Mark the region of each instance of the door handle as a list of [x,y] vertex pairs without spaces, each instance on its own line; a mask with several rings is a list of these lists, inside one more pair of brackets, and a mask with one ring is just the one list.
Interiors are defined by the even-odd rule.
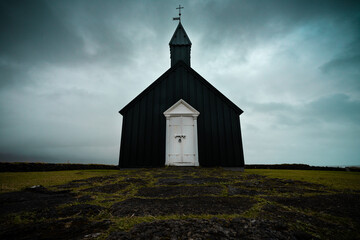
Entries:
[[186,138],[186,135],[175,135],[175,138],[180,138],[178,139],[185,138]]

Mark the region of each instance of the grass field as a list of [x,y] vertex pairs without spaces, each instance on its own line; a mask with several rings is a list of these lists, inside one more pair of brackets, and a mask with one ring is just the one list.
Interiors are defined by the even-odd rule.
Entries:
[[[31,172],[4,172],[0,173],[0,179],[1,187],[0,192],[5,192],[16,191],[35,185],[42,185],[46,187],[56,185],[63,184],[73,180],[85,179],[91,177],[104,176],[118,173],[120,170],[70,170],[66,171]],[[306,170],[283,170],[261,169],[246,169],[244,174],[255,174],[267,176],[272,178],[276,178],[297,180],[320,184],[339,190],[343,189],[356,190],[360,190],[360,172],[330,171]],[[124,172],[129,171],[137,171],[135,170],[123,170]]]
[[46,187],[53,185],[57,185],[66,183],[73,180],[84,179],[92,177],[103,176],[114,174],[120,171],[117,170],[70,170],[66,171],[59,171],[37,172],[0,172],[0,181],[1,187],[0,192],[4,192],[17,191],[27,187],[30,187],[36,185],[42,185]]
[[255,174],[264,175],[273,178],[279,178],[297,180],[313,183],[325,185],[332,188],[340,190],[343,189],[360,190],[360,172],[331,171],[307,170],[283,170],[261,169],[249,169],[244,172],[251,174]]

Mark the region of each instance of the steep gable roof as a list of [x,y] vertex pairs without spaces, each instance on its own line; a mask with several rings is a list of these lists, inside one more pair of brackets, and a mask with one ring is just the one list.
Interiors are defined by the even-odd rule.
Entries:
[[183,61],[179,61],[179,62],[170,68],[149,86],[137,96],[123,108],[118,112],[123,115],[128,111],[129,107],[130,108],[135,104],[145,95],[159,84],[166,79],[166,75],[167,76],[173,71],[179,68],[183,68],[189,71],[189,73],[193,75],[195,79],[199,81],[210,90],[214,92],[214,94],[220,98],[235,111],[239,115],[243,113],[243,111],[236,105],[212,85],[199,74],[184,62]]
[[181,23],[180,21],[169,43],[169,45],[192,45],[192,44],[186,32]]

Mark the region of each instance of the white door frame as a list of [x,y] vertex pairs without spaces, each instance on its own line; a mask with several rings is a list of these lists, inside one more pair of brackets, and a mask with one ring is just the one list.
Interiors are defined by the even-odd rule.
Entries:
[[[194,129],[193,133],[194,133],[193,139],[194,137],[194,139],[195,161],[193,165],[190,166],[199,166],[198,153],[198,147],[197,126],[197,117],[198,117],[200,113],[189,104],[182,99],[181,99],[173,105],[167,110],[163,113],[166,118],[166,159],[165,164],[166,166],[171,165],[177,165],[170,162],[170,146],[172,138],[171,139],[170,132],[170,121],[171,117],[192,117],[193,121]],[[182,165],[178,164],[181,166],[189,166],[187,165]]]

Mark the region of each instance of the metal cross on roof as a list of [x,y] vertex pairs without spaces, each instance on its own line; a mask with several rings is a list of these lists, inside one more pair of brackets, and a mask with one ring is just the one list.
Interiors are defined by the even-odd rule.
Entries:
[[180,23],[181,21],[181,9],[185,8],[184,7],[183,8],[180,4],[179,7],[175,8],[179,10],[179,17],[176,17],[172,19],[174,20],[179,20]]

